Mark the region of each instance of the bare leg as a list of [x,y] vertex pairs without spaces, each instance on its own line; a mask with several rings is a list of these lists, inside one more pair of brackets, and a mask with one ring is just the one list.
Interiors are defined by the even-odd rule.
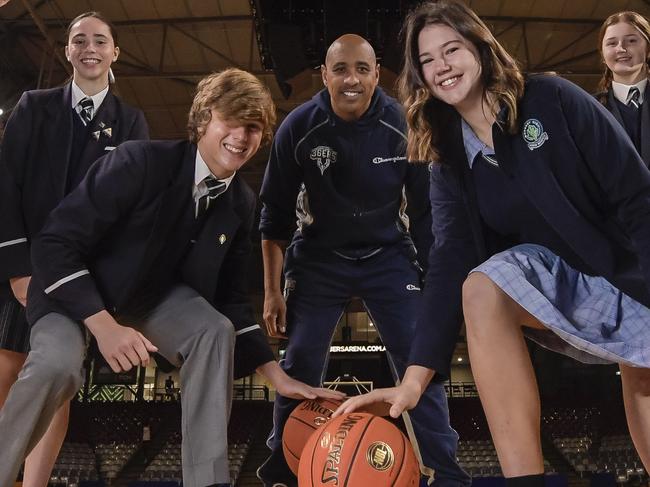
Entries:
[[30,452],[25,461],[25,469],[23,477],[23,487],[47,487],[53,468],[66,435],[68,425],[70,406],[70,402],[66,401],[54,415],[47,431],[33,450]]
[[0,408],[3,406],[11,387],[17,379],[18,374],[22,368],[28,354],[19,353],[3,349],[0,349]]
[[646,471],[650,470],[650,369],[646,368],[637,368],[624,365],[620,365],[624,401],[628,425],[632,439],[640,458],[644,465]]
[[[23,478],[23,487],[44,487],[48,485],[51,473],[67,431],[70,403],[66,402],[56,413],[47,431],[37,445],[27,457],[25,463],[25,470]],[[26,354],[0,349],[0,407],[4,404],[10,389],[17,377],[26,359]]]
[[538,328],[545,328],[484,274],[477,272],[470,274],[463,287],[463,309],[466,323],[468,346],[473,373],[505,478],[544,473],[540,434],[540,399],[535,376],[521,327],[522,325]]

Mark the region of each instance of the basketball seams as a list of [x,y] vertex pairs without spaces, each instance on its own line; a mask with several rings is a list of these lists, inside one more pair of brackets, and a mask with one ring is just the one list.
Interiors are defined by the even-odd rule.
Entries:
[[347,468],[347,472],[345,480],[342,487],[347,487],[349,478],[352,471],[352,467],[356,458],[356,456],[361,445],[366,432],[371,424],[378,416],[370,416],[370,417],[365,426],[362,432],[360,433],[354,452],[349,459]]
[[316,485],[314,479],[313,474],[314,476],[314,464],[315,452],[317,448],[320,443],[322,433],[318,434],[318,440],[314,442],[314,446],[310,456],[311,460],[310,475],[311,483],[311,487],[313,487]]
[[399,468],[398,474],[395,478],[392,484],[392,487],[396,485],[402,474],[402,470],[406,461],[407,453],[407,448],[405,442],[405,437],[403,434],[399,434],[402,440],[402,449],[401,462]]

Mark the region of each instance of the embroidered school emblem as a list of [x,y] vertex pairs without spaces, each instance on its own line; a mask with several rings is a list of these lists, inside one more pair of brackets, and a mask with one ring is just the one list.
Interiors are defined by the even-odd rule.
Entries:
[[529,119],[524,123],[523,130],[523,137],[531,151],[540,147],[550,138],[544,130],[542,124],[536,119]]
[[331,165],[329,164],[335,163],[337,158],[337,152],[331,148],[326,146],[318,146],[311,150],[310,155],[310,159],[316,162],[318,167],[323,175],[325,170]]

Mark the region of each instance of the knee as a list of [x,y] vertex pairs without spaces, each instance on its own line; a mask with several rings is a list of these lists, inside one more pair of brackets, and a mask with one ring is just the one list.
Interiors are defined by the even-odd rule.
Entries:
[[206,321],[205,326],[201,329],[199,343],[201,344],[210,346],[220,344],[230,344],[234,345],[236,333],[233,325],[231,321],[221,315],[220,319]]
[[462,301],[463,313],[467,321],[473,322],[475,318],[480,317],[488,309],[494,305],[495,296],[494,289],[494,284],[485,274],[478,272],[472,272],[464,282],[462,288]]
[[72,397],[80,389],[83,384],[84,379],[83,372],[83,353],[75,353],[63,354],[55,357],[50,355],[40,354],[37,352],[31,352],[25,366],[26,372],[31,374],[44,384],[48,385],[52,389],[58,391],[65,397]]
[[650,397],[650,369],[646,368],[640,368],[624,366],[620,367],[624,383],[633,394],[644,397]]

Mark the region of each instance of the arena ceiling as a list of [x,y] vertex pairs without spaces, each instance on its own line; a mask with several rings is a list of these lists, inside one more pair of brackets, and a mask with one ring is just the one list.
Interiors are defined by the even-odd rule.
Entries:
[[[376,47],[383,67],[381,84],[390,90],[400,63],[397,35],[402,15],[415,2],[406,0],[11,0],[0,9],[0,106],[5,112],[5,118],[24,90],[55,86],[65,81],[71,68],[63,57],[64,31],[69,21],[83,11],[100,10],[117,25],[121,55],[114,68],[120,95],[128,102],[143,109],[150,125],[152,138],[177,138],[185,136],[186,116],[197,80],[210,72],[231,66],[247,69],[263,79],[270,88],[282,116],[309,98],[322,87],[318,66],[328,42],[341,32],[356,30],[367,36]],[[613,12],[631,9],[650,16],[650,0],[470,0],[469,4],[489,24],[499,39],[528,71],[555,71],[590,90],[594,89],[602,69],[596,47],[598,31],[603,19]],[[257,189],[267,154],[261,153],[247,169],[249,182]]]

